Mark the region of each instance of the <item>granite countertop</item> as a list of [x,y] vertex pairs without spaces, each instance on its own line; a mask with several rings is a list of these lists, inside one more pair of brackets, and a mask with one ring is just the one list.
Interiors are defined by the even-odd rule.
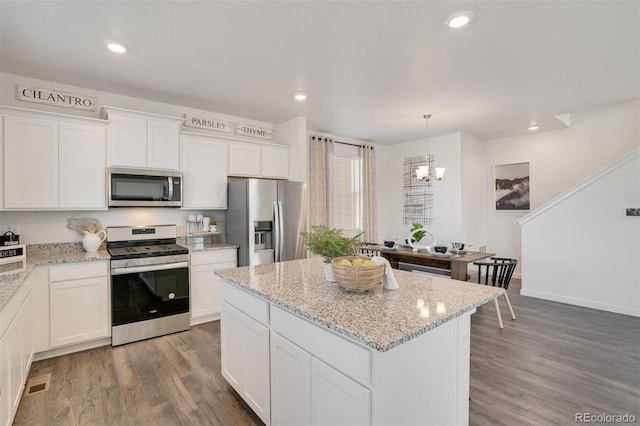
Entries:
[[[472,310],[504,293],[504,289],[393,269],[400,288],[394,291],[384,290],[381,286],[369,292],[357,294],[345,292],[334,283],[325,282],[321,259],[315,258],[270,264],[220,270],[214,272],[226,282],[249,291],[279,307],[305,318],[316,324],[381,352],[387,351],[454,318]],[[425,302],[423,308],[417,308],[421,300]]]
[[32,271],[34,267],[39,265],[73,263],[91,261],[109,260],[110,256],[106,250],[99,250],[94,253],[87,253],[82,248],[81,243],[63,243],[61,244],[50,244],[28,245],[27,252],[25,270],[17,273],[8,273],[0,276],[0,311],[2,311],[12,298],[18,291]]
[[[36,244],[27,246],[27,255],[25,269],[24,271],[0,275],[0,313],[18,291],[32,271],[35,266],[42,265],[73,263],[91,261],[109,260],[110,256],[106,249],[106,244],[102,245],[100,250],[94,253],[87,253],[82,247],[81,243],[55,243],[51,244]],[[178,238],[177,243],[187,248],[192,252],[226,249],[238,249],[237,245],[216,242],[194,243],[187,243],[185,237]]]

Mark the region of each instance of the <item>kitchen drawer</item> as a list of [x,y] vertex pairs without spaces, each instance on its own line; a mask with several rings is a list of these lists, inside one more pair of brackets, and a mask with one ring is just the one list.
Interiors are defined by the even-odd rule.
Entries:
[[272,305],[271,310],[271,330],[286,338],[314,356],[354,379],[367,386],[371,385],[372,365],[372,356],[371,351],[332,332]]
[[190,264],[193,266],[207,264],[219,263],[226,262],[237,262],[237,249],[222,249],[218,250],[214,250],[197,252],[192,252],[190,255]]
[[100,261],[96,262],[84,262],[62,265],[53,265],[50,267],[49,278],[50,282],[73,280],[97,277],[108,276],[108,262],[104,261]]
[[221,289],[221,299],[239,310],[261,324],[267,326],[269,325],[269,303],[266,301],[243,290],[237,288],[230,284],[223,282]]

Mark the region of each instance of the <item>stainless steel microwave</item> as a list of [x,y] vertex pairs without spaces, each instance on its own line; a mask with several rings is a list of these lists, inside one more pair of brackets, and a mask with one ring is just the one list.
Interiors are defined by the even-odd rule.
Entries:
[[109,199],[108,206],[113,207],[182,207],[182,173],[177,171],[119,168],[108,168],[108,189]]

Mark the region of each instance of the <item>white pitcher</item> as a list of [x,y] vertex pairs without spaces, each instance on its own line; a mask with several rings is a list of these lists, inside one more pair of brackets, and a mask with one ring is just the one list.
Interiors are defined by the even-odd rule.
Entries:
[[[83,231],[84,235],[82,242],[85,251],[90,253],[97,252],[100,246],[106,237],[106,233],[103,229],[97,233],[91,233],[87,231]],[[100,238],[100,234],[102,234],[102,238]]]

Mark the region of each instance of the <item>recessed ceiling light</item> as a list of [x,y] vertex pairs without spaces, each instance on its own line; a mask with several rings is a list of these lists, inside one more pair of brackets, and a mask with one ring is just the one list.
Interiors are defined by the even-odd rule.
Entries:
[[469,11],[459,11],[449,16],[445,22],[449,27],[454,28],[459,28],[464,26],[468,24],[473,18],[473,13]]
[[303,93],[298,93],[294,95],[294,99],[298,101],[303,101],[307,99],[307,95]]
[[538,130],[539,127],[536,125],[531,125],[528,129],[528,130],[533,131]]
[[129,50],[128,49],[125,45],[118,43],[113,42],[109,42],[108,44],[107,42],[107,48],[111,51],[115,53],[119,53],[120,54],[125,53]]

